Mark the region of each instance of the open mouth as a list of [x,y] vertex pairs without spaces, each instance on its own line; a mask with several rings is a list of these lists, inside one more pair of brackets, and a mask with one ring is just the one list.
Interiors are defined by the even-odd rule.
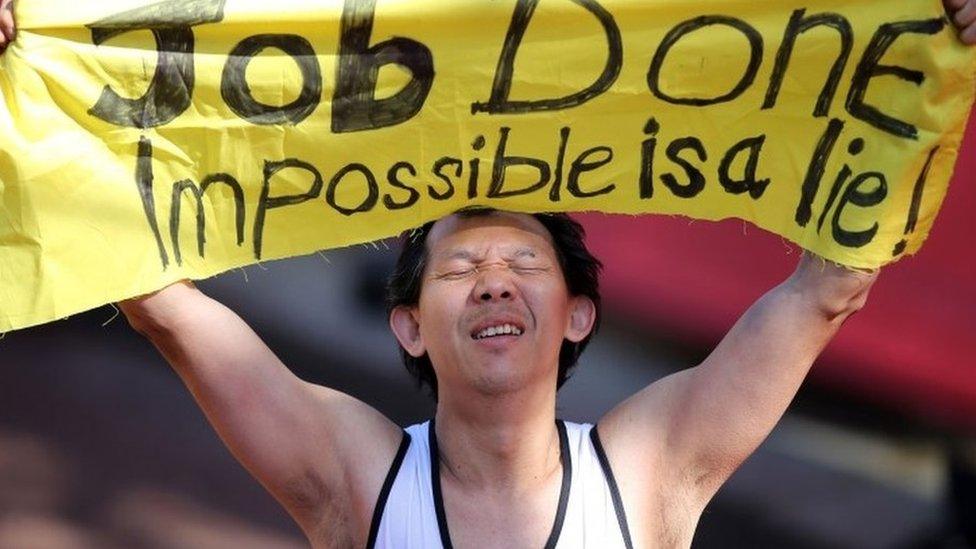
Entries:
[[472,339],[479,340],[502,336],[520,336],[524,330],[521,327],[510,323],[503,323],[482,328],[471,335]]

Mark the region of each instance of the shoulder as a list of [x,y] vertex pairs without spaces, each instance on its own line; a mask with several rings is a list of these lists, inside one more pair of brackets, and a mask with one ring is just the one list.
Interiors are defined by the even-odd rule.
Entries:
[[348,539],[365,539],[374,507],[390,467],[409,437],[405,431],[375,409],[354,397],[316,385],[307,384],[312,397],[307,413],[319,419],[318,435],[303,441],[307,453],[319,456],[318,463],[314,470],[288,481],[288,489],[279,500],[312,540],[321,538],[328,529],[328,539],[334,539],[339,533],[335,525],[344,525]]
[[590,434],[597,454],[613,472],[627,516],[632,518],[634,540],[653,541],[653,545],[678,546],[689,543],[701,514],[707,502],[696,488],[695,470],[688,468],[681,468],[680,462],[668,454],[669,442],[674,426],[669,420],[669,410],[676,407],[681,383],[687,381],[684,374],[666,378],[648,387],[612,409],[594,425]]
[[681,400],[682,383],[688,372],[682,372],[656,381],[617,405],[600,418],[594,429],[611,463],[621,476],[635,477],[635,481],[647,486],[666,480],[662,475],[669,466],[667,462],[668,439],[673,429],[672,417]]

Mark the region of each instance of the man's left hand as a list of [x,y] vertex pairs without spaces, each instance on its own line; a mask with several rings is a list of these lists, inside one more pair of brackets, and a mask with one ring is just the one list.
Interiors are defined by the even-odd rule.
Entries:
[[976,0],[943,0],[946,9],[950,19],[956,26],[959,30],[960,41],[968,45],[976,45]]
[[831,320],[838,319],[842,322],[849,316],[863,307],[870,289],[878,277],[880,270],[867,271],[848,268],[823,259],[809,252],[804,252],[794,273],[787,280],[784,286],[789,291],[801,296],[814,308],[822,313],[824,317]]

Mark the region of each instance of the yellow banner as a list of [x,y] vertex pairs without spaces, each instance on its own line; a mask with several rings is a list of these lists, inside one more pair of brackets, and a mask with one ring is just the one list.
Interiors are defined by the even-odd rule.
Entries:
[[180,278],[203,278],[241,265],[378,239],[473,204],[523,211],[584,211],[679,214],[702,219],[742,218],[839,263],[875,268],[919,249],[945,195],[973,95],[976,56],[959,44],[938,0],[812,0],[802,3],[744,0],[700,2],[681,0],[346,0],[171,0],[155,3],[138,0],[20,0],[17,4],[18,38],[0,62],[0,331],[33,325],[160,288]]

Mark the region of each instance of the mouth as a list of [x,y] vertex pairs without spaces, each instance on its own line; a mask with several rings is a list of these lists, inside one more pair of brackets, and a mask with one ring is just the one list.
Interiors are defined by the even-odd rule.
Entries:
[[482,340],[492,338],[507,336],[521,336],[524,330],[523,326],[509,322],[501,322],[488,325],[481,326],[471,333],[471,338],[475,340]]

